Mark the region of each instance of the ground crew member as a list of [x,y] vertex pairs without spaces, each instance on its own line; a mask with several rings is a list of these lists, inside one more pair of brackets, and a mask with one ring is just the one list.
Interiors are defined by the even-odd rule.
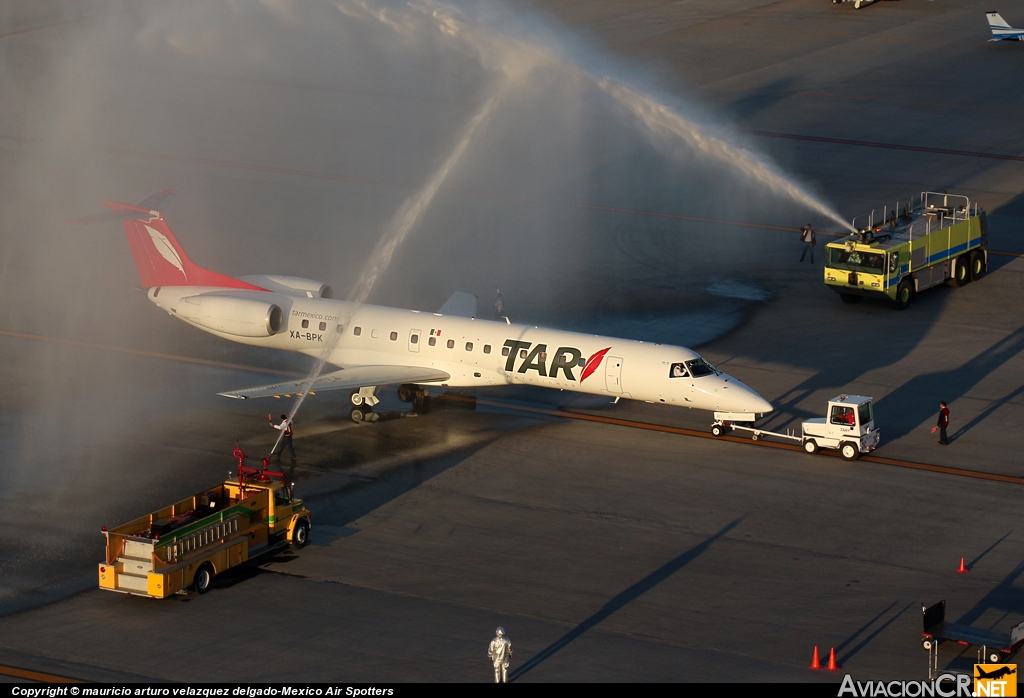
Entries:
[[496,635],[489,644],[488,653],[488,657],[492,660],[494,669],[494,679],[495,683],[507,683],[507,672],[512,654],[512,645],[510,640],[505,636],[505,632],[501,626],[496,629]]
[[296,456],[292,441],[293,434],[292,421],[286,415],[281,414],[281,424],[274,424],[271,415],[268,414],[268,420],[272,427],[284,433],[278,445],[279,447],[272,451],[271,455],[282,455],[286,446],[291,451],[291,458],[294,460]]
[[810,223],[801,228],[801,241],[805,244],[799,261],[803,262],[808,250],[810,251],[810,263],[814,264],[814,247],[816,246],[815,233]]
[[936,426],[931,429],[932,433],[938,430],[939,432],[939,439],[938,443],[942,445],[948,445],[947,436],[947,429],[949,422],[949,418],[950,412],[946,404],[943,400],[940,404],[940,409]]

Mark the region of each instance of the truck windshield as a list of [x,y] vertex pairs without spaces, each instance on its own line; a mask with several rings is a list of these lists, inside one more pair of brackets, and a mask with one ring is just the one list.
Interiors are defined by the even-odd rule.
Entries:
[[867,402],[859,406],[858,411],[860,424],[865,425],[872,421],[873,417],[871,403]]
[[831,268],[878,274],[884,274],[885,255],[881,253],[858,251],[850,251],[840,248],[828,247],[828,253],[827,266]]
[[685,364],[691,375],[694,378],[715,374],[717,370],[702,358],[698,358],[696,359],[685,362]]

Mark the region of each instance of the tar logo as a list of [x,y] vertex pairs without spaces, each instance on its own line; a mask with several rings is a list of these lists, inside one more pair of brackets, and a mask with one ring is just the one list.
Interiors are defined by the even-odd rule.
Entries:
[[[558,378],[561,371],[567,380],[577,381],[572,369],[579,367],[583,369],[579,379],[580,383],[594,373],[611,347],[606,348],[593,354],[584,363],[581,350],[573,347],[559,347],[548,362],[547,344],[537,344],[508,338],[504,344],[509,350],[504,370],[508,372],[515,371],[524,374],[528,371],[536,371],[539,376]],[[522,359],[518,369],[514,366],[518,357]]]
[[1017,696],[1017,679],[1009,677],[1017,673],[1017,664],[974,664],[974,695],[980,697],[996,696],[1003,697]]

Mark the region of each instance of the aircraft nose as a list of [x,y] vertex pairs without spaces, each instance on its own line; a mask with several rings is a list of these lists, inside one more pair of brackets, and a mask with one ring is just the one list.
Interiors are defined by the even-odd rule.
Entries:
[[728,411],[763,414],[773,411],[773,406],[766,400],[756,392],[741,382],[731,377],[728,377],[728,385],[732,388],[729,402],[731,403]]

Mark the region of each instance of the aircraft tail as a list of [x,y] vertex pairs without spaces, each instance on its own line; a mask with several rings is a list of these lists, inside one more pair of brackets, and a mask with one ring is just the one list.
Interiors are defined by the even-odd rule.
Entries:
[[986,16],[991,29],[1011,29],[1010,25],[1003,19],[999,13],[994,11],[986,13]]
[[[147,288],[158,286],[209,286],[256,290],[265,289],[200,267],[190,259],[174,235],[161,212],[123,203],[104,201],[104,205],[112,212],[79,220],[79,222],[93,222],[97,219],[107,220],[116,219],[122,222],[142,286]],[[160,198],[154,195],[139,203],[162,202],[166,196]]]

